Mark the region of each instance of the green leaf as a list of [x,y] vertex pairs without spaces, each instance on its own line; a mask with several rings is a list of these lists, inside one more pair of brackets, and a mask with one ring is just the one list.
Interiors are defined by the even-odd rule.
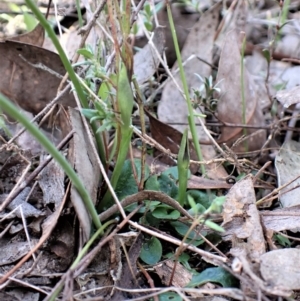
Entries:
[[[122,168],[120,176],[117,183],[115,191],[120,200],[121,199],[125,198],[127,196],[134,194],[138,192],[138,188],[132,169],[132,165],[131,160],[126,160]],[[134,160],[135,167],[137,172],[138,179],[140,178],[141,172],[141,164],[140,160]],[[145,179],[147,179],[149,175],[150,171],[148,165],[146,165],[145,168]]]
[[170,177],[177,181],[179,180],[179,175],[177,166],[172,166],[174,167],[171,167],[162,172],[162,174]]
[[[185,236],[188,231],[189,231],[190,228],[191,227],[183,223],[178,221],[173,221],[175,222],[171,222],[171,224],[175,229],[181,236]],[[200,237],[193,229],[186,238],[193,239],[198,240],[198,241],[202,239]],[[205,236],[206,234],[207,233],[201,232],[201,234]]]
[[155,218],[160,219],[166,219],[177,220],[180,216],[180,212],[176,210],[172,210],[171,212],[168,212],[168,208],[167,208],[164,206],[158,206],[153,210],[152,214]]
[[148,31],[152,31],[153,27],[152,23],[147,21],[145,21],[144,24],[146,28]]
[[161,174],[158,179],[158,180],[160,187],[160,191],[165,193],[169,195],[171,197],[175,199],[177,199],[176,198],[178,194],[178,188],[175,182],[167,176],[163,174]]
[[154,176],[150,176],[148,180],[147,180],[145,184],[145,188],[146,190],[150,190],[159,191],[160,189],[160,185],[158,181],[158,175],[152,175]]
[[210,211],[208,212],[221,213],[222,211],[222,207],[226,199],[226,197],[224,196],[218,196],[220,197],[216,197],[213,201],[211,205],[208,210]]
[[77,53],[83,56],[84,58],[92,60],[93,58],[94,60],[94,54],[89,51],[88,49],[82,48],[83,49],[79,49],[78,48]]
[[280,244],[285,247],[290,247],[291,245],[291,244],[290,240],[286,237],[283,236],[279,234],[275,234],[274,236],[275,238],[278,242]]
[[27,31],[29,31],[29,32],[33,30],[37,25],[38,21],[31,15],[25,12],[24,13],[24,22],[26,26]]
[[93,117],[97,116],[98,111],[94,109],[82,109],[81,111],[84,116],[89,119],[93,118]]
[[270,64],[271,60],[271,55],[269,49],[263,49],[262,51],[263,55],[267,61],[268,64]]
[[[171,197],[175,199],[176,199],[178,192],[178,188],[174,180],[173,180],[166,174],[165,173],[166,171],[159,176],[156,175],[149,177],[144,187],[148,190],[152,190],[159,191],[163,192],[167,194]],[[176,169],[177,171],[177,167],[175,167]]]
[[[206,209],[210,207],[211,203],[210,198],[209,200],[209,195],[205,192],[197,190],[191,190],[187,191],[188,196],[189,195],[193,198],[195,202],[200,204],[206,208]],[[216,196],[212,193],[210,194],[214,197]]]
[[180,301],[184,300],[176,293],[174,292],[165,292],[167,293],[160,294],[159,297],[159,301]]
[[190,282],[187,286],[188,287],[194,287],[202,285],[208,282],[212,282],[217,283],[223,286],[224,287],[238,287],[238,280],[228,272],[224,269],[220,267],[212,267],[214,268],[209,268],[200,273],[200,274],[193,276],[191,281]]
[[153,265],[157,263],[161,258],[162,254],[162,246],[159,240],[155,237],[151,237],[151,239],[144,243],[141,250],[140,257],[146,264]]
[[219,232],[225,232],[225,231],[222,227],[215,223],[209,220],[205,220],[205,222],[204,222],[206,226],[210,227],[211,229]]

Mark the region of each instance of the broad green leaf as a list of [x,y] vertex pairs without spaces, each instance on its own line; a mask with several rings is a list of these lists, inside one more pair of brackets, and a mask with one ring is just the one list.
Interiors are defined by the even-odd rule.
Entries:
[[212,268],[208,268],[199,274],[192,277],[192,279],[190,282],[187,286],[188,287],[194,287],[202,285],[208,282],[212,282],[217,283],[223,286],[224,287],[237,287],[238,285],[238,280],[228,272],[224,269],[220,267],[214,267]]
[[[175,199],[178,193],[178,188],[174,180],[172,180],[166,173],[165,175],[166,170],[165,172],[160,175],[161,176],[154,175],[150,177],[149,178],[145,184],[145,188],[151,190],[159,191],[163,192],[167,194],[171,197]],[[177,167],[175,167],[176,169],[177,171]]]
[[146,264],[153,265],[157,263],[161,259],[162,253],[162,246],[159,240],[155,237],[151,237],[151,239],[145,242],[142,247],[140,255],[140,257]]
[[158,181],[158,175],[154,175],[149,177],[145,184],[145,188],[146,190],[150,190],[159,191],[160,189],[160,185]]
[[[131,160],[126,160],[122,168],[120,176],[115,189],[117,196],[121,199],[138,192],[138,190],[137,183],[132,170],[132,165]],[[140,178],[141,172],[141,165],[140,160],[134,160],[135,167],[137,172],[138,179]],[[145,169],[145,179],[147,179],[149,175],[150,171],[148,166],[146,164]]]
[[[171,224],[180,235],[185,236],[188,231],[189,231],[190,227],[187,225],[183,223],[178,221],[173,221],[175,222],[170,222]],[[199,240],[197,241],[201,240],[201,239],[197,233],[193,230],[192,230],[187,237],[187,238],[192,239]],[[207,234],[202,231],[201,234],[205,236]]]
[[171,197],[175,199],[177,199],[176,198],[178,194],[178,188],[175,182],[167,176],[163,174],[161,174],[158,179],[158,181],[160,185],[160,191],[165,193],[169,195]]
[[167,293],[160,294],[159,297],[159,301],[180,301],[184,300],[176,293],[174,292],[165,292]]
[[176,210],[169,211],[165,206],[158,206],[153,210],[152,214],[155,218],[160,219],[164,219],[177,220],[180,216],[180,212]]

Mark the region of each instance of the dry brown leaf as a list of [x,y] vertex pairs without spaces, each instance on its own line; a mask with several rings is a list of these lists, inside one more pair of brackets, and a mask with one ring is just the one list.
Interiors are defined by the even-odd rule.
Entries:
[[[220,58],[218,73],[217,78],[218,86],[221,90],[221,94],[217,109],[219,119],[224,123],[239,124],[243,124],[242,86],[241,81],[241,55],[240,53],[238,39],[235,31],[232,31],[227,34]],[[246,125],[264,125],[264,119],[258,101],[254,86],[248,75],[248,73],[244,68],[244,77],[245,113]],[[264,130],[251,129],[247,129],[247,136],[251,135],[247,140],[247,149],[248,151],[260,149],[266,138],[266,134]],[[226,142],[230,144],[234,143],[242,134],[242,128],[222,127],[221,137],[217,142]],[[241,143],[233,150],[238,151],[245,151],[245,144]]]
[[226,230],[222,235],[224,240],[230,240],[233,242],[233,246],[241,240],[241,245],[246,251],[250,258],[257,262],[259,256],[265,253],[265,245],[263,231],[261,226],[259,213],[256,207],[256,201],[254,189],[251,177],[246,177],[234,185],[230,190],[226,197],[226,201],[223,207],[223,222],[222,227]]
[[138,83],[141,84],[145,82],[151,78],[157,69],[160,62],[158,57],[156,53],[153,48],[154,46],[160,55],[161,55],[164,49],[165,44],[164,29],[161,27],[157,27],[154,32],[154,35],[152,39],[152,45],[149,43],[142,49],[134,55],[134,73],[136,77]]
[[170,284],[170,280],[173,270],[175,269],[171,285],[176,287],[180,287],[182,288],[186,286],[191,280],[193,275],[187,270],[178,262],[175,263],[174,260],[167,260],[158,264],[153,267],[155,271],[160,278],[163,284],[167,286]]
[[[80,179],[89,193],[94,204],[96,203],[97,192],[100,178],[100,170],[89,140],[85,132],[79,112],[71,108],[69,108],[70,119],[72,128],[76,131],[70,144],[69,152],[68,156],[71,163],[75,168]],[[72,203],[75,209],[82,228],[83,242],[85,242],[89,239],[91,231],[91,218],[79,194],[74,186],[71,187],[71,197]]]
[[[162,122],[156,118],[150,113],[146,109],[145,112],[149,118],[150,124],[151,135],[154,140],[172,153],[177,155],[178,154],[182,138],[182,133],[170,126]],[[166,155],[159,157],[162,162],[171,166],[175,165],[173,160]],[[197,156],[192,142],[189,142],[190,159],[197,160]],[[191,164],[190,167],[191,171],[193,174],[197,172],[200,167],[196,164]],[[161,153],[157,150],[154,155],[157,156]]]
[[[36,115],[40,111],[56,96],[57,90],[63,76],[66,72],[64,67],[58,55],[50,51],[31,45],[10,41],[0,42],[0,73],[4,75],[0,80],[0,92],[5,95],[24,109]],[[72,93],[66,93],[59,102],[66,106],[75,106],[75,102]]]
[[21,35],[19,35],[9,38],[10,41],[13,41],[22,43],[29,44],[37,46],[42,47],[43,43],[44,43],[45,31],[42,25],[39,23],[32,31]]

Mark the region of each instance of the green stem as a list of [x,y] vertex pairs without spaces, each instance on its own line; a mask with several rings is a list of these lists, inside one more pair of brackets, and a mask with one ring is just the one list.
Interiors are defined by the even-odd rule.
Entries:
[[[170,26],[176,53],[178,66],[179,68],[181,79],[183,86],[185,98],[187,103],[188,111],[189,116],[188,117],[189,125],[193,140],[193,141],[198,158],[199,161],[203,161],[203,158],[201,149],[197,133],[195,121],[194,112],[189,93],[189,91],[184,71],[181,56],[178,42],[174,23],[171,10],[169,1],[167,1],[167,10]],[[206,173],[205,167],[202,163],[201,168],[201,170],[203,177]]]
[[83,201],[92,218],[93,222],[97,229],[101,227],[101,223],[99,219],[93,203],[88,192],[85,188],[83,184],[69,163],[66,159],[56,148],[40,130],[35,125],[31,123],[29,119],[22,114],[5,96],[0,93],[0,107],[8,114],[13,118],[22,124],[28,131],[52,156],[60,165],[67,175],[75,187],[82,198]]
[[[244,56],[246,44],[246,37],[244,36],[242,43],[241,63],[241,84],[242,108],[242,124],[245,125],[246,125],[246,107],[245,90],[244,75],[245,77],[244,66]],[[244,144],[246,153],[248,150],[248,142],[246,139]],[[243,135],[246,136],[247,136],[247,129],[245,126],[243,129]]]
[[[47,21],[36,5],[33,0],[25,0],[26,3],[36,17],[44,28],[54,45],[67,72],[70,78],[75,89],[81,104],[83,108],[89,108],[87,100],[83,90],[75,72],[74,71],[61,45],[49,23]],[[105,158],[104,154],[104,150],[101,137],[100,135],[96,134],[97,128],[96,123],[92,123],[91,127],[94,133],[99,153],[101,154],[101,161]]]

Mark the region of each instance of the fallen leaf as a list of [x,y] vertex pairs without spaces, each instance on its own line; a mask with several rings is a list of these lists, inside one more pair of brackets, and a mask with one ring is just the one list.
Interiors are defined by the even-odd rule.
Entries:
[[[172,153],[177,155],[178,154],[182,138],[182,133],[170,126],[164,123],[156,118],[149,112],[146,109],[145,112],[149,118],[150,124],[151,135],[154,140]],[[189,141],[189,145],[190,159],[197,160],[197,155],[195,151],[194,147],[191,141]],[[171,165],[175,165],[175,162],[166,155],[162,155],[164,156],[160,156],[160,161],[166,164]],[[190,167],[191,171],[193,174],[197,172],[200,166],[196,164],[191,164]],[[157,156],[161,153],[157,150],[154,155]]]
[[251,177],[246,177],[235,184],[230,190],[226,197],[226,201],[223,206],[223,220],[222,227],[224,228],[225,232],[221,234],[225,241],[232,240],[234,248],[237,241],[241,243],[241,247],[245,249],[249,257],[254,261],[258,261],[260,255],[266,253],[263,231],[261,226],[259,213],[256,206],[256,202],[255,193]]
[[260,214],[262,218],[262,222],[263,222],[266,229],[276,231],[283,231],[288,230],[296,232],[300,232],[300,205],[296,206],[295,206],[277,209],[278,210],[266,211],[261,211]]
[[[56,209],[60,205],[65,194],[64,181],[65,174],[63,170],[59,164],[53,159],[50,163],[45,166],[38,177],[38,181],[39,185],[43,192],[43,201],[44,205],[51,203],[53,203]],[[40,159],[40,164],[43,164],[44,161],[47,160],[47,156],[41,154]]]
[[[92,149],[90,142],[85,132],[79,112],[71,108],[69,108],[70,119],[72,127],[75,131],[72,141],[71,139],[68,157],[70,162],[76,170],[79,177],[93,200],[94,204],[96,203],[97,192],[100,179],[100,169],[97,163],[97,160]],[[71,200],[76,212],[82,228],[83,240],[85,242],[89,239],[91,231],[91,218],[79,194],[74,186],[72,184],[71,193]]]
[[[264,119],[258,101],[254,85],[253,84],[249,77],[246,69],[244,69],[243,80],[244,84],[241,83],[241,57],[239,45],[235,30],[233,30],[227,34],[220,58],[217,80],[221,92],[220,93],[217,109],[218,117],[221,122],[235,124],[243,124],[243,112],[245,112],[245,120],[247,125],[264,126]],[[266,132],[263,130],[251,129],[247,129],[247,146],[243,142],[233,149],[238,152],[247,150],[248,151],[260,149],[266,138]],[[243,133],[243,129],[223,126],[220,137],[217,141],[218,143],[225,142],[232,145]],[[242,96],[242,91],[244,88],[245,103],[245,107],[243,107]]]
[[161,55],[164,49],[165,41],[164,33],[164,29],[160,27],[157,27],[154,32],[151,45],[149,42],[147,45],[134,55],[134,73],[136,77],[138,84],[142,84],[151,78],[157,69],[160,63],[159,58],[156,52],[153,48],[154,46],[157,50],[159,55]]
[[173,262],[175,261],[170,259],[162,262],[154,266],[153,267],[155,271],[161,280],[163,284],[167,286],[170,284],[170,280],[173,270],[175,269],[173,276],[171,285],[176,287],[180,287],[182,288],[186,286],[191,280],[192,278],[192,274],[186,269],[185,269],[183,265],[178,262]]
[[14,36],[10,38],[9,37],[9,41],[13,41],[22,43],[27,44],[29,44],[37,46],[42,47],[43,43],[44,43],[45,31],[42,25],[40,23],[36,25],[36,26],[32,31],[21,35]]
[[300,290],[300,276],[299,272],[300,268],[300,250],[296,248],[286,248],[288,249],[275,250],[268,252],[264,254],[260,257],[261,262],[260,269],[261,274],[265,281],[267,281],[270,286],[275,287],[280,287],[286,290]]
[[[57,90],[62,78],[66,72],[62,63],[58,55],[42,48],[27,44],[11,41],[0,42],[0,72],[3,75],[0,80],[0,92],[5,95],[24,109],[34,114],[39,112],[56,96]],[[72,93],[66,93],[59,102],[66,106],[75,106],[75,102]]]
[[281,90],[277,92],[275,96],[278,101],[286,108],[290,107],[291,105],[296,104],[300,102],[300,96],[299,98],[300,92],[300,87],[298,86],[294,87],[294,88],[286,90]]
[[279,187],[288,183],[292,181],[292,183],[285,187],[280,190],[279,194],[279,198],[281,203],[283,207],[289,207],[294,206],[300,204],[299,195],[300,187],[299,189],[300,180],[299,176],[300,158],[300,143],[295,141],[288,141],[283,144],[278,153],[275,159],[275,165],[277,173],[278,179],[278,185]]
[[[211,9],[205,12],[197,23],[194,25],[189,34],[182,50],[181,55],[183,63],[193,55],[195,56],[183,65],[190,93],[192,98],[193,89],[199,89],[201,82],[195,73],[199,74],[202,78],[211,76],[211,67],[207,64],[212,64],[212,56],[215,32],[218,22],[218,18],[220,7],[220,5],[216,5]],[[167,124],[177,123],[180,125],[173,125],[173,127],[181,132],[187,127],[188,121],[187,123],[188,111],[186,101],[182,94],[175,85],[173,81],[170,79],[164,88],[161,100],[158,107],[158,119]],[[182,90],[182,86],[180,74],[176,73],[174,77]],[[197,129],[199,138],[204,136],[201,126],[197,126]],[[176,63],[172,69],[173,73],[178,67]],[[206,63],[198,59],[197,56],[204,60]]]

